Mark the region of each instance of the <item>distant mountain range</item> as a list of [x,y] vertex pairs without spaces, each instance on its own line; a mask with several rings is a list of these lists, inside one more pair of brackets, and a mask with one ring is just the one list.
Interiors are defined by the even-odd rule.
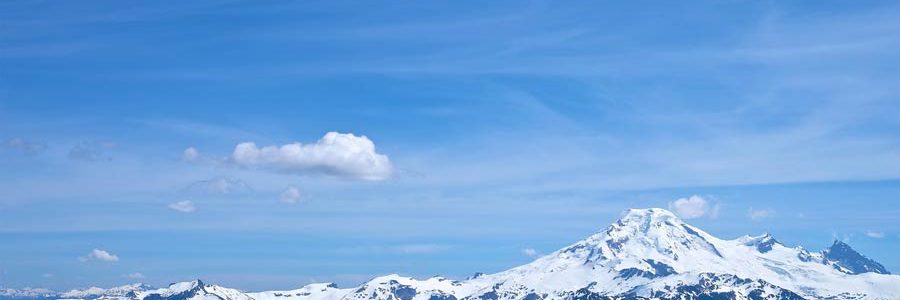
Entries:
[[460,281],[437,277],[422,280],[396,275],[380,276],[353,288],[340,288],[333,284],[311,284],[296,290],[256,292],[247,292],[204,283],[199,280],[175,283],[165,288],[154,289],[145,285],[137,284],[107,289],[93,288],[60,293],[44,289],[0,289],[0,299],[34,300],[55,299],[178,300],[535,300],[552,299],[575,300],[650,299],[875,299],[900,300],[900,276],[891,274],[880,264],[858,253],[845,243],[838,241],[823,251],[811,252],[801,247],[785,247],[770,235],[746,236],[732,240],[720,239],[684,222],[665,209],[630,209],[622,218],[602,231],[525,265],[494,274],[479,274]]

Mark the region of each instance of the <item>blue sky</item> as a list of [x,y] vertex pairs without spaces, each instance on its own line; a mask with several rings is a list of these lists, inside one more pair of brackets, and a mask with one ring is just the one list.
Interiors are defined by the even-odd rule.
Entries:
[[[348,287],[378,274],[463,277],[475,272],[496,272],[531,260],[530,254],[551,252],[605,227],[629,207],[670,207],[716,236],[730,238],[769,231],[787,245],[821,249],[838,238],[900,273],[900,134],[900,6],[887,1],[825,1],[812,6],[801,1],[629,2],[418,2],[270,1],[51,2],[0,3],[0,286],[70,288],[144,282],[156,285],[196,278],[249,290],[291,288],[315,281],[333,281]],[[250,152],[235,151],[240,143],[254,142]],[[329,146],[328,132],[337,132],[338,146]],[[297,142],[307,145],[264,150]]]

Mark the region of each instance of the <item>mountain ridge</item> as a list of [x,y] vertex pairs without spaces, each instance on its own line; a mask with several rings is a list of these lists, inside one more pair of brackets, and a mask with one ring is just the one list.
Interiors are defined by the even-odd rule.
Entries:
[[900,276],[890,274],[882,265],[852,249],[848,244],[838,241],[821,252],[810,252],[801,247],[786,247],[769,234],[722,240],[686,223],[665,208],[628,209],[618,221],[585,238],[526,264],[493,274],[482,274],[462,280],[433,277],[421,280],[394,274],[376,277],[354,288],[340,288],[333,284],[311,284],[298,289],[281,291],[247,292],[204,283],[199,280],[175,283],[165,288],[155,289],[142,285],[131,285],[134,289],[121,288],[80,293],[70,291],[65,294],[85,299],[151,300],[513,300],[688,299],[900,299]]

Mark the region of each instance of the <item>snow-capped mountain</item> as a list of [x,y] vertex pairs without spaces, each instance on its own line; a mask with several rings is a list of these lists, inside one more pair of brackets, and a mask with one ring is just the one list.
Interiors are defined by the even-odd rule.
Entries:
[[52,298],[58,295],[57,293],[51,290],[43,288],[35,288],[25,287],[27,288],[20,289],[0,288],[0,299],[37,299]]
[[145,286],[98,291],[69,291],[59,297],[146,300],[392,300],[519,300],[690,299],[900,299],[900,276],[889,274],[882,265],[858,253],[841,241],[820,252],[811,252],[800,247],[786,247],[770,235],[746,236],[731,240],[719,239],[682,221],[669,211],[654,209],[630,209],[616,223],[584,239],[525,265],[494,274],[479,274],[461,281],[437,277],[421,280],[395,275],[377,277],[354,288],[343,289],[331,284],[313,284],[294,290],[247,293],[197,281],[176,283],[161,289],[150,289]]
[[126,297],[133,293],[134,293],[150,289],[153,287],[139,283],[127,285],[105,289],[97,287],[92,287],[81,290],[72,290],[60,294],[60,298],[71,299],[94,299],[104,297]]

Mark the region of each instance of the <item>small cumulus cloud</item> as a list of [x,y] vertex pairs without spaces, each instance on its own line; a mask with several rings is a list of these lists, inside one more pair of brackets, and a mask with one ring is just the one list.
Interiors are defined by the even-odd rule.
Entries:
[[773,216],[774,214],[774,210],[768,209],[758,209],[750,208],[748,211],[747,215],[750,219],[755,220],[759,220],[768,218]]
[[281,193],[279,197],[281,202],[290,204],[294,204],[299,203],[302,199],[302,193],[297,187],[291,186],[286,189]]
[[521,252],[522,254],[529,257],[535,257],[539,255],[540,254],[536,249],[532,248],[525,248],[521,250]]
[[23,138],[17,138],[19,137],[5,140],[0,145],[8,149],[20,152],[26,155],[35,155],[39,154],[43,152],[47,149],[47,145],[43,142],[27,140]]
[[706,216],[711,218],[715,218],[718,216],[719,204],[713,204],[703,197],[696,195],[678,199],[669,203],[669,209],[683,219],[691,219]]
[[173,210],[184,213],[190,213],[196,211],[196,208],[193,202],[188,200],[183,200],[185,201],[181,201],[169,204],[167,207]]
[[133,279],[142,279],[146,277],[141,273],[139,272],[133,272],[135,273],[131,273],[123,275],[123,277]]
[[197,161],[200,157],[200,153],[197,149],[193,147],[189,147],[184,150],[181,157],[181,160],[187,162],[193,162]]
[[83,141],[72,147],[68,153],[68,158],[75,160],[87,161],[92,162],[97,161],[112,160],[112,158],[105,153],[108,149],[114,148],[117,144],[107,141]]
[[390,159],[385,155],[376,152],[375,143],[365,136],[357,136],[351,133],[329,132],[313,144],[307,144],[295,143],[277,146],[258,147],[255,143],[249,142],[238,144],[231,155],[232,162],[240,166],[294,174],[310,174],[315,173],[351,179],[374,180],[383,180],[389,178],[393,169]]
[[115,262],[119,261],[119,257],[107,251],[99,249],[94,249],[85,256],[79,258],[79,260],[83,262],[92,261]]
[[878,231],[868,231],[864,234],[867,236],[873,238],[884,238],[885,236],[886,235],[882,232]]

